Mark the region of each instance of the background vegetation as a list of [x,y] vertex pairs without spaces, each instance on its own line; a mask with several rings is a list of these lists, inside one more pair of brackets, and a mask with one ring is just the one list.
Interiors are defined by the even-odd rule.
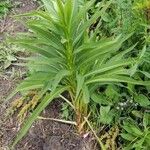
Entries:
[[[27,77],[17,88],[11,96],[19,92],[23,94],[22,98],[13,102],[12,107],[14,111],[19,111],[18,117],[22,123],[26,117],[28,112],[32,112],[29,117],[25,122],[16,139],[13,146],[24,136],[32,124],[49,103],[55,98],[59,97],[63,99],[61,114],[63,121],[75,125],[79,134],[84,134],[91,130],[96,138],[102,149],[114,150],[118,148],[126,150],[148,150],[150,146],[150,84],[149,80],[150,76],[150,4],[149,0],[133,0],[87,1],[80,0],[76,1],[67,0],[63,1],[59,0],[55,1],[42,0],[44,7],[34,12],[16,16],[16,18],[26,18],[25,25],[30,29],[28,33],[19,34],[16,39],[10,39],[11,43],[16,44],[33,53],[29,58],[21,58],[21,61],[26,62],[20,64],[28,67],[29,71]],[[3,51],[2,56],[0,60],[4,63],[4,70],[12,64],[9,63],[16,60],[14,52],[10,52],[2,45]],[[2,14],[4,15],[9,7],[3,6]]]

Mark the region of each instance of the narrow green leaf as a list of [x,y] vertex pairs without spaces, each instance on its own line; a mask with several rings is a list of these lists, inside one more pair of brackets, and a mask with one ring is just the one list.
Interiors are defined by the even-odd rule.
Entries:
[[116,75],[109,76],[105,75],[106,76],[101,75],[100,76],[92,78],[88,80],[87,80],[86,84],[88,84],[98,82],[121,82],[134,84],[139,85],[150,85],[150,82],[149,81],[143,82],[145,81],[138,81],[133,79],[129,77]]
[[150,73],[149,73],[145,71],[138,71],[140,72],[146,76],[148,78],[150,78]]
[[137,141],[134,143],[133,142],[132,148],[136,148],[136,150],[141,150],[141,149],[143,146],[143,144],[145,140],[146,139],[142,138],[141,139]]
[[139,60],[140,59],[145,55],[146,50],[146,46],[145,44],[139,56]]
[[94,71],[90,72],[89,73],[85,75],[85,77],[92,76],[97,74],[102,73],[106,71],[107,71],[117,68],[121,66],[125,66],[129,65],[133,63],[133,60],[122,60],[114,62],[106,64],[105,64],[100,67],[101,68]]
[[22,138],[22,136],[23,138],[31,126],[33,122],[37,119],[38,116],[45,108],[54,98],[66,90],[67,90],[68,87],[62,87],[56,90],[56,91],[51,94],[51,93],[46,95],[39,105],[37,107],[29,117],[26,121],[25,123],[19,132],[18,135],[12,145],[12,148],[14,148],[14,147]]
[[18,91],[27,91],[35,89],[39,89],[43,87],[44,83],[43,85],[43,81],[40,81],[36,80],[38,81],[32,80],[28,80],[30,81],[24,81],[20,84],[18,86],[16,89]]
[[136,42],[136,44],[132,46],[127,49],[120,52],[119,52],[108,61],[111,62],[119,60],[123,58],[125,54],[129,53],[130,52],[134,49],[137,44]]
[[84,85],[82,90],[83,92],[83,99],[85,104],[89,103],[90,99],[90,96],[88,87],[85,85]]
[[52,89],[50,90],[54,91],[55,91],[55,90],[57,87],[60,81],[66,76],[70,75],[70,71],[66,70],[60,70],[55,77],[53,82],[52,85]]
[[112,2],[112,0],[108,1],[102,9],[103,10],[97,11],[96,12],[84,25],[83,25],[80,31],[78,36],[76,38],[73,44],[74,45],[76,45],[79,40],[83,34],[87,29],[88,28],[89,28],[91,24],[95,22],[103,13],[103,12],[107,10],[107,9],[110,5]]
[[143,125],[145,129],[147,128],[150,123],[150,114],[145,112],[144,114],[143,121]]
[[120,134],[123,139],[124,137],[124,139],[129,141],[133,141],[136,137],[130,134],[124,133],[122,133]]
[[56,14],[56,12],[54,8],[53,0],[43,0],[41,1],[45,4],[44,5],[49,13],[53,16],[57,15]]
[[74,99],[77,99],[79,95],[79,93],[80,93],[82,88],[83,88],[84,81],[84,77],[82,75],[78,74],[77,73],[76,79],[77,77],[77,85],[76,94],[76,98]]

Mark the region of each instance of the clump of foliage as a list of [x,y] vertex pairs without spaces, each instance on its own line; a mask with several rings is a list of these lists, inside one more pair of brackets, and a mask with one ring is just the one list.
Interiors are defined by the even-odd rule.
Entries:
[[[87,124],[91,127],[88,121],[90,119],[95,130],[99,128],[102,125],[115,127],[114,134],[110,131],[111,136],[113,140],[110,141],[104,136],[98,139],[106,144],[100,144],[102,149],[110,148],[115,149],[117,144],[114,144],[119,133],[119,124],[122,124],[124,118],[126,119],[131,116],[134,110],[140,109],[140,111],[144,111],[144,109],[148,109],[150,104],[147,95],[149,92],[149,74],[146,69],[142,70],[145,54],[147,52],[147,43],[139,45],[133,36],[133,30],[129,32],[126,28],[126,17],[121,20],[122,25],[118,27],[116,24],[120,18],[116,12],[116,6],[118,10],[120,9],[129,9],[133,6],[130,0],[126,5],[109,1],[102,1],[95,8],[95,1],[77,1],[68,0],[64,1],[58,0],[56,1],[42,0],[45,7],[45,11],[41,10],[19,16],[28,18],[26,22],[27,27],[30,29],[29,33],[18,37],[13,42],[35,54],[32,57],[26,58],[27,62],[26,65],[29,70],[29,75],[17,88],[13,94],[20,92],[27,95],[33,90],[37,90],[36,99],[36,107],[33,108],[28,105],[26,110],[28,111],[32,109],[32,113],[26,121],[14,143],[13,146],[23,137],[39,115],[51,101],[60,96],[67,104],[64,108],[66,112],[64,116],[66,119],[69,116],[66,110],[69,105],[74,112],[73,117],[76,123],[77,129],[80,134],[85,133],[88,129]],[[108,18],[112,18],[108,15],[113,15],[115,22],[110,22]],[[69,99],[61,95],[66,92],[69,98]],[[27,104],[32,104],[33,99],[29,99]],[[113,26],[117,30],[108,30]],[[146,89],[146,93],[142,93],[142,88]],[[124,122],[123,128],[128,132],[125,128],[126,124]],[[144,129],[143,133],[141,135],[145,135],[146,130]],[[123,16],[128,11],[123,11]],[[136,35],[140,35],[136,30]],[[123,32],[123,36],[119,34]]]
[[7,14],[12,6],[11,5],[11,4],[10,0],[1,0],[0,3],[0,18],[1,18]]
[[150,114],[147,112],[143,113],[145,114],[140,115],[140,112],[138,117],[136,116],[139,120],[140,117],[141,123],[138,125],[137,121],[133,120],[134,119],[129,119],[125,121],[124,122],[122,128],[123,126],[123,133],[121,135],[126,141],[124,146],[125,146],[124,150],[133,149],[149,149],[150,147],[150,142],[149,144],[150,138],[150,129],[149,127],[150,123],[149,119],[150,121]]
[[[125,143],[120,147],[128,147],[125,149],[149,149],[149,144],[143,140],[150,138],[149,137],[149,124],[147,124],[147,130],[143,129],[142,120],[138,118],[145,110],[149,116],[150,106],[149,92],[150,92],[149,86],[134,86],[129,83],[126,89],[116,85],[102,86],[98,90],[93,93],[92,100],[96,102],[98,105],[93,104],[94,109],[96,109],[98,113],[93,113],[95,117],[100,116],[95,123],[100,126],[104,124],[106,127],[110,125],[114,126],[114,124],[121,124],[120,128],[123,128],[125,124],[123,121],[128,122],[134,114],[136,117],[132,120],[132,124],[128,126],[130,128],[135,125],[141,125],[137,128],[141,128],[141,135],[133,136],[132,134],[132,138],[128,135],[125,139],[131,142],[127,142],[121,138],[120,143]],[[149,65],[150,61],[149,53],[150,47],[150,39],[149,28],[150,30],[149,22],[150,24],[149,13],[150,3],[146,0],[137,0],[133,1],[129,0],[123,1],[115,1],[111,5],[110,9],[106,11],[106,12],[102,18],[101,21],[102,26],[99,29],[99,36],[103,37],[104,36],[117,35],[121,33],[126,34],[133,32],[133,36],[127,40],[123,47],[134,43],[138,43],[137,44],[132,52],[128,53],[128,55],[133,56],[137,56],[139,59],[133,67],[131,72],[131,76],[137,79],[141,79],[145,81],[149,80],[150,76],[150,69]],[[104,111],[99,112],[97,108],[101,106],[102,104]],[[130,130],[129,135],[131,131],[134,135],[134,131]],[[104,113],[106,115],[100,115]]]
[[17,61],[17,59],[15,55],[17,53],[18,49],[15,45],[10,44],[10,42],[8,45],[8,42],[2,42],[0,45],[0,63],[1,65],[0,70],[3,70],[8,68],[12,63]]

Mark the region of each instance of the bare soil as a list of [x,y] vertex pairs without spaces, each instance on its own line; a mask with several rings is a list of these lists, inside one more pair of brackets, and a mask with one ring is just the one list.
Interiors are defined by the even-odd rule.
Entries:
[[[32,126],[28,133],[16,147],[15,150],[94,150],[91,143],[89,136],[85,139],[77,134],[75,128],[72,126],[48,120],[37,120]],[[12,91],[16,86],[16,84],[22,80],[22,78],[10,78],[12,77],[4,75],[5,76],[0,76],[0,150],[9,150],[9,146],[10,144],[13,140],[17,133],[20,128],[20,125],[17,120],[17,114],[13,115],[13,116],[8,118],[8,119],[5,118],[6,114],[6,109],[9,108],[9,103],[4,105],[3,101]],[[2,20],[0,22],[0,33],[1,31],[0,37],[1,35],[0,40],[4,40],[5,39],[5,35],[8,34],[14,35],[18,32],[26,31],[25,27],[23,26],[19,23],[14,20],[11,16],[14,14],[18,14],[31,11],[37,9],[38,5],[38,3],[33,1],[34,0],[14,0],[13,3],[14,7],[9,15]],[[42,114],[42,116],[49,118],[59,118],[61,106],[61,100],[59,100],[52,103],[46,108]],[[18,94],[17,96],[12,99],[15,99],[20,96]]]
[[[28,133],[22,141],[16,146],[15,150],[93,150],[91,142],[92,142],[90,138],[85,139],[77,134],[75,128],[72,126],[48,120],[37,120],[32,126]],[[17,120],[17,114],[16,114],[11,117],[7,119],[5,117],[6,110],[9,105],[2,105],[1,103],[0,112],[0,126],[1,124],[0,131],[0,150],[5,150],[9,149],[9,145],[13,140],[17,133],[20,128],[20,125]],[[60,114],[61,105],[61,101],[60,100],[56,101],[55,101],[48,106],[41,115],[46,118],[59,118]],[[11,81],[7,79],[1,79],[0,82],[0,88],[1,86],[0,94],[1,98],[5,99],[5,96],[9,94],[15,86],[18,81],[18,80]],[[18,95],[13,99],[15,99],[20,95]]]

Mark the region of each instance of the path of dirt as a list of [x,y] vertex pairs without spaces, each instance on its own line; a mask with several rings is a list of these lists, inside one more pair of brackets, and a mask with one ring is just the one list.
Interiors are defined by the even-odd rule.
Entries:
[[[15,150],[93,150],[89,141],[89,139],[84,139],[78,135],[76,134],[76,130],[71,126],[64,124],[47,120],[39,120],[35,122],[25,138],[18,144]],[[20,128],[20,126],[17,121],[16,117],[17,113],[12,117],[6,120],[5,120],[4,116],[6,107],[9,107],[9,104],[5,105],[2,104],[2,100],[4,100],[8,94],[10,94],[12,90],[16,87],[16,83],[17,83],[22,79],[13,79],[9,76],[5,76],[0,77],[0,132],[0,150],[9,150],[9,148],[8,148],[10,144],[14,138],[17,132]],[[18,32],[26,31],[26,29],[8,15],[5,19],[0,21],[0,30],[1,34],[0,40],[1,40],[5,39],[5,35],[8,34],[14,34],[14,35]],[[14,6],[18,6],[13,9],[12,10],[11,15],[13,14],[17,14],[21,13],[28,12],[37,8],[38,6],[39,5],[35,2],[30,0],[14,0],[13,2]],[[59,111],[61,107],[61,101],[56,101],[58,102],[54,102],[48,106],[42,114],[45,117],[51,118],[49,117],[58,118],[59,116]]]

